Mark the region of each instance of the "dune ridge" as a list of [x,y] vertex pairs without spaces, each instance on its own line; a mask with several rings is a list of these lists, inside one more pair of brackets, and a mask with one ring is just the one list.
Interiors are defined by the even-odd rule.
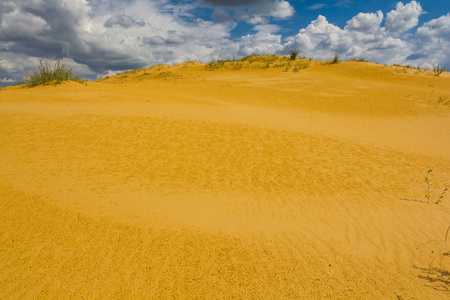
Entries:
[[443,240],[450,223],[448,194],[439,205],[424,202],[425,176],[433,168],[433,200],[450,184],[450,108],[436,103],[439,97],[450,97],[450,77],[447,72],[438,76],[363,62],[329,64],[299,59],[293,64],[309,63],[307,67],[296,71],[286,69],[287,58],[260,57],[248,62],[226,62],[213,68],[201,63],[186,63],[132,71],[84,85],[70,82],[61,85],[32,88],[12,87],[0,90],[0,175],[3,180],[0,184],[0,298],[221,298],[296,299],[300,298],[367,299],[441,299],[449,297],[450,243]]

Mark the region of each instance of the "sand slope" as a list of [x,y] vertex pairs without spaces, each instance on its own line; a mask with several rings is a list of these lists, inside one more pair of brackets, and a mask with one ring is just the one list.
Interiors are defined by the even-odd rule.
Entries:
[[352,62],[331,65],[311,61],[306,69],[286,71],[286,59],[258,56],[241,64],[234,62],[212,68],[196,63],[154,67],[130,72],[86,85],[76,83],[32,88],[11,87],[0,91],[0,298],[105,298],[296,299],[300,298],[367,299],[442,299],[449,296],[450,273],[450,241],[443,241],[450,222],[450,193],[438,204],[424,203],[425,177],[432,168],[433,199],[437,199],[444,188],[450,185],[450,108],[438,103],[439,97],[450,97],[450,77],[447,72],[438,77],[404,68]]

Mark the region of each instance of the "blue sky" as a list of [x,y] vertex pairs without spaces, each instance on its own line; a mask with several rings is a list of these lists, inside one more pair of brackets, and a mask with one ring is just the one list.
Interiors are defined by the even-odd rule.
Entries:
[[0,87],[15,84],[22,79],[24,71],[35,69],[41,58],[50,62],[60,60],[89,79],[94,79],[120,71],[146,67],[161,63],[172,64],[191,60],[205,62],[221,57],[241,57],[255,53],[285,55],[292,49],[299,49],[300,55],[320,60],[330,59],[336,52],[344,59],[356,57],[383,64],[433,65],[438,63],[450,67],[450,0],[421,1],[359,0],[333,0],[321,1],[299,0],[185,0],[181,1],[161,0],[0,0]]

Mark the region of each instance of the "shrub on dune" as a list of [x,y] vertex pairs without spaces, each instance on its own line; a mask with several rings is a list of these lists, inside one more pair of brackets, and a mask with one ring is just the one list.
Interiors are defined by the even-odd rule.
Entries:
[[79,75],[73,74],[72,69],[66,66],[59,61],[58,61],[52,66],[47,62],[43,63],[41,59],[39,68],[38,66],[38,71],[25,72],[23,78],[24,76],[25,81],[24,83],[31,87],[41,85],[52,84],[59,84],[64,81],[68,81],[70,80],[80,82],[86,81]]
[[291,50],[290,54],[290,58],[291,60],[295,60],[298,55],[299,51],[296,49],[292,50]]
[[441,66],[438,64],[436,64],[433,68],[433,72],[435,76],[438,76],[445,71],[445,67]]

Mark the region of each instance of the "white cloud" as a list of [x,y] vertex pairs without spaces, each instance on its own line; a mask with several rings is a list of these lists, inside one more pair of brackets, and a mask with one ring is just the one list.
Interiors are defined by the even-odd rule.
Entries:
[[254,25],[254,30],[255,30],[262,33],[272,33],[277,32],[281,30],[281,28],[279,25],[269,24],[260,24],[255,26]]
[[406,31],[418,25],[419,16],[424,12],[419,2],[413,1],[405,5],[401,2],[398,2],[395,10],[393,10],[386,15],[386,19],[385,24],[387,30],[393,32],[397,32],[397,33]]
[[422,55],[422,62],[427,62],[431,64],[441,63],[439,64],[446,64],[448,69],[450,66],[450,52],[447,50],[450,49],[450,13],[439,18],[437,18],[425,23],[425,24],[417,29],[416,34],[420,46],[418,50],[419,54]]
[[270,11],[270,16],[275,17],[273,18],[278,18],[282,19],[290,17],[294,14],[294,9],[289,3],[289,2],[282,0],[278,1],[276,1],[267,6],[263,12],[267,12],[268,14]]
[[247,35],[242,37],[240,41],[239,46],[238,55],[245,56],[256,54],[274,54],[278,53],[283,50],[283,46],[281,44],[281,35],[273,35],[269,33],[260,32],[253,35]]
[[431,21],[425,23],[424,25],[417,29],[417,36],[423,39],[435,42],[443,41],[450,42],[450,14],[449,14],[439,17],[441,18],[431,20]]
[[337,52],[341,53],[347,51],[351,44],[350,38],[345,31],[334,25],[329,23],[325,17],[320,14],[317,19],[313,21],[305,28],[300,30],[298,34],[292,37],[287,38],[287,43],[285,46],[287,52],[291,48],[295,48],[299,50],[301,55],[308,56],[313,56],[320,59],[325,59]]
[[16,65],[12,62],[8,60],[0,59],[0,71],[8,72],[12,72],[14,70],[15,66]]
[[380,11],[375,14],[371,13],[363,14],[362,12],[347,22],[347,26],[342,29],[337,26],[330,24],[324,16],[320,16],[305,28],[300,30],[298,34],[286,39],[287,43],[284,46],[284,53],[295,48],[300,51],[300,55],[323,60],[330,59],[336,52],[344,59],[348,59],[352,57],[363,57],[372,61],[391,63],[399,63],[412,53],[412,45],[396,37],[390,36],[381,25],[383,18],[383,13]]
[[307,9],[312,10],[318,10],[323,8],[326,7],[326,4],[322,3],[317,3],[319,4],[315,4],[311,6],[307,7]]
[[368,33],[379,31],[381,23],[383,19],[383,14],[380,10],[376,13],[360,13],[347,22],[345,29],[348,30],[353,30],[361,32]]
[[12,79],[9,79],[5,77],[6,78],[1,79],[0,77],[0,83],[12,83],[16,81]]

